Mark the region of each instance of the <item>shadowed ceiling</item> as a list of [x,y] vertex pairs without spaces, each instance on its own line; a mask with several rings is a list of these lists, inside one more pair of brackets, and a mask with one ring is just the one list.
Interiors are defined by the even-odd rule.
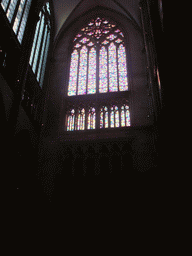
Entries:
[[140,0],[51,0],[53,1],[53,5],[55,21],[55,38],[63,25],[63,24],[67,23],[70,19],[70,14],[73,13],[73,18],[83,14],[87,9],[88,8],[92,8],[97,5],[102,6],[104,6],[108,8],[113,9],[129,17],[130,17],[136,21],[138,25],[140,25],[139,16],[139,9],[138,4]]

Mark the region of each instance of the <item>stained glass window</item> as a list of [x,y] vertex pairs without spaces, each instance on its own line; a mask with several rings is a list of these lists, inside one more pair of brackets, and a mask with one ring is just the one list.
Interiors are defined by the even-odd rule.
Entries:
[[78,87],[78,95],[86,94],[86,88],[87,72],[87,47],[85,46],[84,45],[80,52],[80,63],[79,70]]
[[121,108],[121,125],[122,127],[129,126],[130,126],[130,117],[129,106],[127,105],[123,105]]
[[91,107],[89,108],[88,117],[88,124],[87,128],[90,129],[95,129],[96,125],[96,115],[95,108]]
[[85,128],[85,109],[80,109],[78,110],[77,125],[77,130],[84,130]]
[[[128,88],[127,66],[126,53],[123,38],[123,34],[119,28],[118,29],[114,23],[98,17],[94,20],[91,20],[86,27],[82,28],[79,33],[75,36],[73,50],[71,56],[70,74],[68,88],[68,96],[110,92],[127,91]],[[96,66],[100,70],[98,71],[99,77],[96,76]],[[74,58],[74,54],[75,48],[77,51],[75,61]],[[73,83],[70,81],[76,81]]]
[[75,110],[73,109],[69,112],[67,120],[67,131],[73,131],[75,127]]
[[117,76],[117,64],[116,51],[116,47],[114,43],[111,43],[109,47],[109,91],[111,92],[118,91]]
[[95,48],[91,48],[90,52],[89,53],[89,61],[88,78],[88,94],[92,94],[96,93],[96,52]]
[[107,51],[104,46],[100,49],[99,66],[99,92],[104,93],[108,91],[108,85],[107,87],[108,82],[107,77]]
[[69,83],[68,94],[69,96],[74,95],[76,95],[77,81],[77,73],[78,61],[79,55],[77,51],[78,50],[74,50],[74,52],[72,54],[71,59],[70,74]]
[[[117,93],[124,91],[128,91],[127,61],[125,44],[124,40],[124,36],[120,28],[118,28],[114,22],[98,17],[98,18],[90,20],[88,24],[79,30],[79,33],[74,37],[71,56],[69,73],[68,90],[67,96],[80,96],[78,97],[74,97],[74,104],[76,107],[73,114],[71,112],[67,114],[67,131],[82,130],[86,130],[126,127],[130,125],[130,117],[129,106],[118,100]],[[106,104],[105,100],[104,93],[108,93],[111,95],[110,99],[110,103]],[[116,98],[112,104],[114,97]],[[73,98],[69,100],[73,102]],[[99,113],[96,112],[98,108]],[[83,104],[84,108],[81,107]]]
[[127,72],[126,62],[126,58],[125,47],[121,44],[118,49],[118,62],[119,78],[119,89],[120,91],[124,91],[128,90]]
[[108,108],[105,106],[101,108],[100,111],[100,128],[108,128]]

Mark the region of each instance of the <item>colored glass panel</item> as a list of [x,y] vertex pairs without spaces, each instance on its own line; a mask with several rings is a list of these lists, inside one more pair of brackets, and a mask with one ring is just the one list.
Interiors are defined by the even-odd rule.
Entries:
[[75,111],[73,108],[70,112],[69,116],[68,114],[67,123],[67,131],[73,131],[74,130],[75,120]]
[[89,39],[85,37],[81,40],[79,41],[84,44],[90,40],[91,39]]
[[119,114],[118,107],[115,107],[115,127],[119,127]]
[[77,81],[77,73],[78,63],[79,55],[77,51],[78,50],[74,50],[71,56],[71,61],[70,72],[69,83],[68,92],[68,96],[76,95]]
[[78,117],[77,130],[84,130],[85,128],[85,111],[86,110],[82,109],[80,110],[79,111]]
[[81,44],[78,44],[78,43],[73,47],[77,48],[81,47]]
[[109,47],[109,91],[111,92],[118,91],[117,78],[117,69],[116,52],[116,47],[114,43],[111,43]]
[[100,114],[100,128],[103,128],[104,123],[103,120],[104,117],[102,116],[104,116],[103,109],[101,109]]
[[89,62],[88,79],[88,94],[92,94],[96,93],[96,52],[95,48],[91,48],[90,52],[89,53]]
[[96,108],[91,108],[89,109],[88,118],[88,124],[87,128],[90,129],[95,129],[96,116],[95,109]]
[[81,95],[86,94],[86,87],[87,71],[87,50],[86,46],[83,46],[83,47],[80,52],[80,59],[79,72],[78,89],[78,95]]
[[118,63],[119,79],[119,89],[120,91],[124,91],[128,90],[128,82],[127,75],[126,58],[125,47],[121,44],[118,49]]
[[113,34],[112,34],[108,36],[107,39],[112,40],[116,38],[117,36]]
[[114,111],[112,106],[110,116],[110,127],[112,127],[113,129],[114,125]]
[[130,112],[128,106],[126,106],[126,126],[130,126]]
[[124,127],[125,125],[125,110],[123,105],[121,108],[121,126]]
[[88,46],[93,46],[95,44],[91,42],[86,45]]
[[122,41],[121,39],[118,39],[114,42],[119,43],[123,42]]
[[108,128],[108,111],[107,107],[104,107],[105,123],[105,128]]
[[101,43],[105,45],[106,45],[110,42],[106,40]]
[[108,82],[107,75],[107,51],[104,46],[100,49],[99,64],[99,91],[100,93],[104,93],[108,91],[108,85],[107,87]]

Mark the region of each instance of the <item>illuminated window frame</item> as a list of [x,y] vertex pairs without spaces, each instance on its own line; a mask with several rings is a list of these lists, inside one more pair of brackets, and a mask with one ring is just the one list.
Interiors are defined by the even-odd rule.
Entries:
[[73,49],[71,54],[71,58],[69,75],[68,90],[67,95],[70,96],[90,94],[124,91],[128,91],[127,59],[126,54],[126,50],[123,33],[114,22],[109,22],[106,18],[98,18],[91,21],[87,26],[82,28],[73,40]]
[[20,44],[22,43],[22,41],[26,25],[29,12],[32,0],[1,0],[1,5],[7,17]]
[[[66,131],[70,131],[104,129],[112,129],[131,126],[130,119],[130,108],[127,99],[121,100],[117,97],[120,93],[124,93],[128,91],[128,82],[127,57],[124,34],[121,29],[114,23],[105,18],[96,18],[90,22],[86,27],[81,28],[79,32],[73,40],[73,46],[71,56],[69,71],[69,78],[67,90],[67,97],[73,104],[72,108],[67,108],[65,127]],[[84,120],[83,128],[80,129],[78,124],[79,116],[78,112],[83,109],[84,113],[83,122]],[[103,98],[103,105],[101,102],[97,102],[97,93],[99,97],[105,94],[110,95],[110,103]],[[73,99],[77,99],[77,96],[79,100],[77,104]],[[115,86],[111,86],[111,85],[115,79]],[[103,66],[103,60],[107,63]],[[116,73],[114,80],[114,69]],[[88,101],[84,101],[83,99],[89,99]],[[79,107],[83,105],[85,107]]]
[[50,42],[51,32],[51,16],[49,2],[46,2],[39,14],[39,20],[37,23],[34,38],[30,56],[29,63],[31,66],[32,70],[35,75],[38,82],[41,88],[42,88],[44,77],[47,59]]

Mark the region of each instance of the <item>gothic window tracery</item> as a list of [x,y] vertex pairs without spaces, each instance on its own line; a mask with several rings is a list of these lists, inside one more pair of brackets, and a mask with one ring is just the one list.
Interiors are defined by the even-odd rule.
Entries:
[[[114,93],[124,92],[128,91],[128,82],[127,61],[124,35],[120,28],[112,21],[105,18],[96,17],[98,18],[91,20],[85,27],[81,28],[79,32],[73,40],[73,47],[71,57],[67,95],[72,100],[74,96],[82,97],[83,95],[92,96],[107,94],[111,94],[111,101],[109,102],[98,103],[96,98],[93,98],[93,102],[85,107],[85,117],[84,119],[85,125],[81,126],[81,130],[91,129],[114,128],[130,126],[130,114],[125,114],[129,112],[129,107],[127,104],[127,112],[123,109],[125,108],[122,102],[116,100],[113,104]],[[67,131],[80,130],[75,124],[79,118],[76,110],[72,119],[72,108],[67,114]],[[117,102],[118,106],[114,104]]]

